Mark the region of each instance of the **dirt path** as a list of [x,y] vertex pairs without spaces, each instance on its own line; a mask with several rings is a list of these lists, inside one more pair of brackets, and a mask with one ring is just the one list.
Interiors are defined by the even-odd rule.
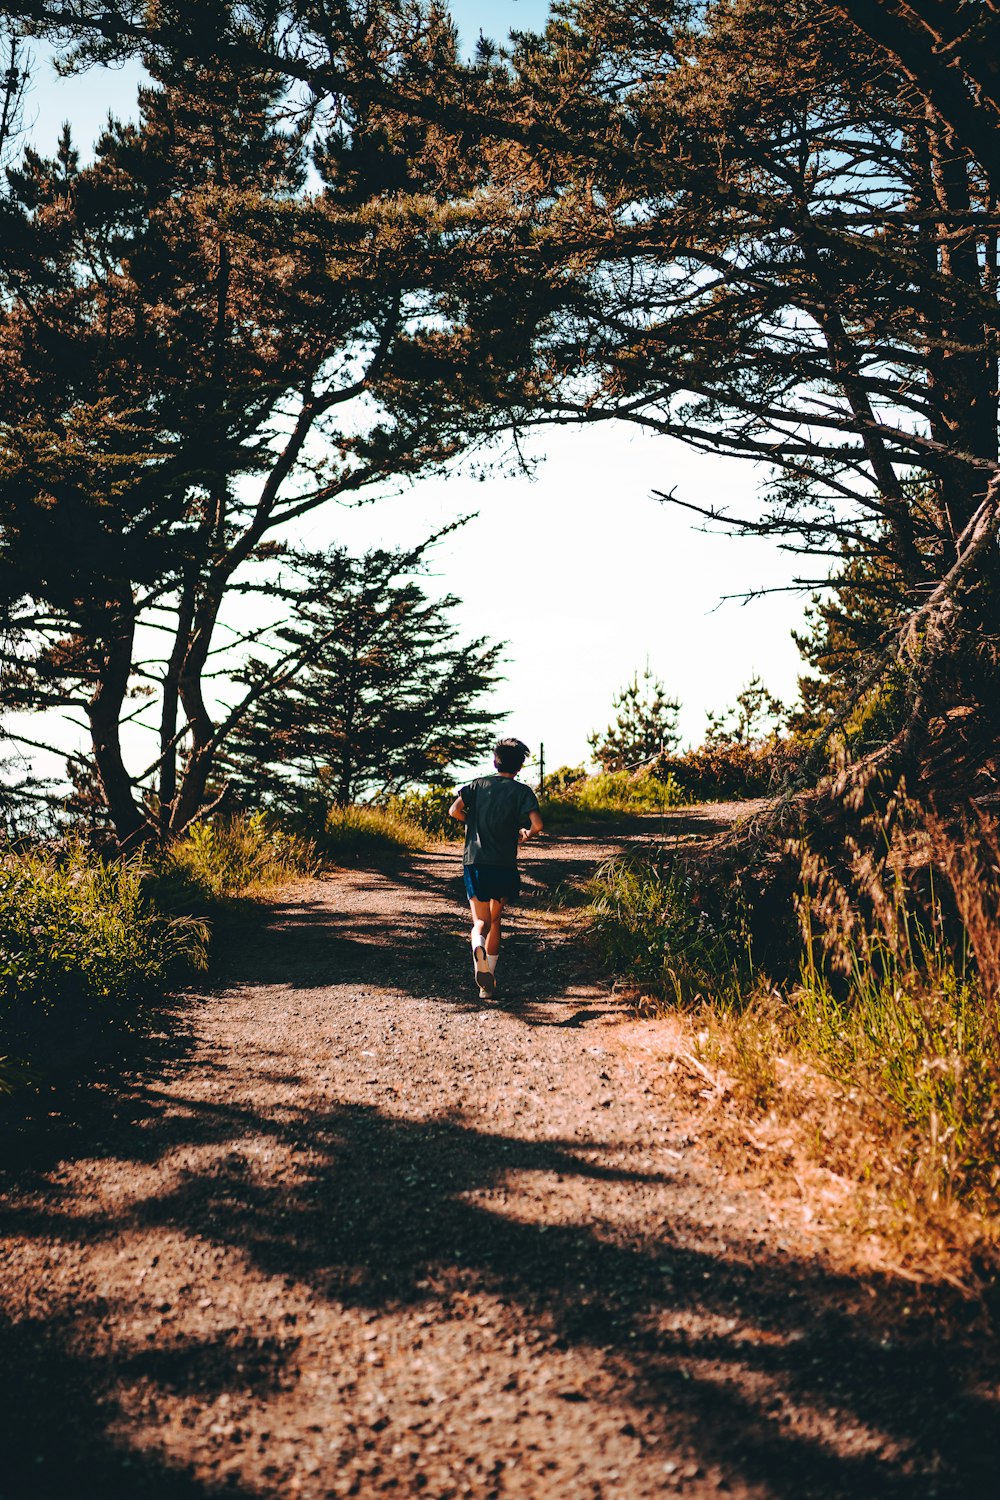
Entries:
[[[190,1001],[152,1066],[19,1129],[10,1118],[2,1211],[5,1323],[0,1332],[0,1500],[46,1497],[302,1497],[400,1495],[636,1500],[662,1495],[783,1497],[992,1497],[998,1493],[998,1371],[983,1313],[954,1292],[832,1270],[800,1216],[777,1217],[761,1191],[721,1170],[682,1096],[665,1096],[640,1056],[615,1044],[617,1004],[602,986],[586,982],[577,948],[535,899],[515,921],[500,970],[506,997],[499,1008],[481,1005],[471,987],[454,853],[421,855],[392,875],[360,872],[302,886],[241,931],[223,955],[223,986]],[[589,868],[608,846],[555,839],[531,863],[536,892]]]

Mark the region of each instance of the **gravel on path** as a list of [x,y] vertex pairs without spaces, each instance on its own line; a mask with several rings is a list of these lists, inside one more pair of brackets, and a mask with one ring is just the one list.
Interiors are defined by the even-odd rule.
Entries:
[[614,1043],[622,1005],[589,974],[570,922],[547,913],[550,890],[618,846],[588,837],[539,845],[528,864],[533,894],[509,924],[496,1006],[480,1002],[472,981],[456,852],[434,849],[384,873],[363,869],[300,885],[238,927],[221,956],[220,987],[186,999],[158,1060],[12,1132],[1,1197],[3,1326],[0,1330],[0,1500],[248,1497],[409,1496],[645,1500],[649,1497],[985,1497],[999,1494],[998,1364],[982,1312],[954,1293],[832,1267],[816,1237],[714,1158],[684,1097],[654,1092],[646,1059]]

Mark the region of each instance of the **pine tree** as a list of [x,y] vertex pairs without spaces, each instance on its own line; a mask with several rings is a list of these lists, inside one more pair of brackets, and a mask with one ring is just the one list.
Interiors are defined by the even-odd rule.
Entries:
[[587,738],[594,759],[605,771],[617,771],[634,767],[676,747],[680,740],[676,726],[680,703],[666,696],[664,686],[647,667],[640,677],[639,671],[611,701],[616,720],[602,733],[596,732]]
[[706,746],[735,745],[752,746],[758,744],[777,731],[787,712],[784,704],[771,693],[759,675],[755,673],[737,696],[733,708],[722,713],[709,713],[705,739]]
[[[304,664],[278,691],[262,697],[228,746],[223,760],[232,784],[246,802],[299,806],[319,796],[343,804],[421,784],[445,785],[452,766],[471,764],[487,750],[498,715],[479,701],[496,680],[501,648],[481,638],[461,643],[451,616],[459,601],[452,595],[432,600],[415,579],[413,554],[375,549],[356,559],[339,547],[295,560],[301,586],[291,597],[293,616],[279,633],[283,647]],[[270,662],[256,661],[243,678],[249,686],[273,670]]]
[[[288,87],[274,75],[209,60],[195,68],[167,59],[141,97],[137,124],[111,123],[84,168],[67,129],[51,159],[31,148],[11,173],[10,231],[0,251],[0,526],[5,537],[0,622],[11,643],[4,699],[14,709],[59,708],[87,726],[93,767],[121,842],[176,835],[208,806],[218,752],[266,681],[230,703],[218,675],[219,624],[254,570],[269,569],[277,533],[332,498],[366,493],[388,479],[442,465],[461,445],[459,406],[435,407],[421,359],[430,319],[439,359],[452,334],[435,290],[434,247],[448,229],[436,202],[415,198],[402,219],[393,208],[401,180],[415,196],[427,184],[421,132],[369,130],[361,117],[313,150],[311,115],[290,124]],[[121,725],[133,717],[155,738],[145,769],[127,765]],[[411,382],[420,383],[419,400],[406,402]]]
[[[863,555],[849,555],[837,573],[834,589],[826,596],[814,596],[807,611],[807,629],[792,635],[811,671],[801,674],[798,681],[801,706],[789,716],[789,727],[797,734],[808,737],[823,729],[848,698],[856,680],[859,664],[872,659],[902,621],[901,594],[898,581]],[[845,736],[855,752],[866,752],[890,741],[906,721],[910,693],[907,673],[897,663],[859,704],[845,726]]]

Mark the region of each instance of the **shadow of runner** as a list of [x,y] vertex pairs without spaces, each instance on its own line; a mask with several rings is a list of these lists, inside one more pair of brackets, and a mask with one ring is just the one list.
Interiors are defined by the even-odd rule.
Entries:
[[[464,1316],[470,1294],[485,1293],[506,1307],[506,1335],[530,1333],[553,1351],[579,1350],[599,1357],[603,1380],[566,1399],[628,1401],[648,1445],[697,1453],[699,1463],[780,1500],[928,1500],[929,1496],[983,1500],[994,1495],[1000,1444],[996,1342],[978,1311],[949,1288],[902,1288],[875,1277],[834,1276],[819,1265],[743,1249],[693,1249],[684,1242],[705,1232],[700,1224],[670,1223],[662,1235],[626,1238],[592,1223],[526,1223],[507,1212],[502,1193],[520,1171],[633,1183],[662,1180],[635,1169],[601,1166],[580,1154],[606,1150],[600,1142],[534,1142],[477,1131],[452,1118],[413,1124],[358,1106],[276,1121],[247,1109],[175,1099],[187,1113],[170,1118],[170,1144],[231,1143],[211,1165],[117,1215],[31,1208],[6,1214],[10,1231],[58,1240],[109,1238],[155,1226],[231,1247],[267,1278],[294,1278],[331,1303],[385,1314],[414,1303],[436,1304],[443,1315]],[[102,1404],[112,1378],[135,1379],[134,1351],[88,1363],[78,1351],[101,1343],[85,1318],[32,1326],[6,1345],[3,1368],[16,1404],[21,1388],[59,1397],[72,1433],[107,1424],[115,1412]],[[161,1389],[188,1393],[204,1390],[205,1367],[181,1349],[143,1354],[139,1373]],[[237,1150],[241,1138],[270,1133],[298,1152],[294,1179],[264,1180]],[[9,1430],[16,1473],[28,1473],[48,1429],[36,1420]],[[223,1350],[211,1379],[245,1383],[233,1350]],[[267,1348],[264,1380],[279,1376],[292,1344]]]

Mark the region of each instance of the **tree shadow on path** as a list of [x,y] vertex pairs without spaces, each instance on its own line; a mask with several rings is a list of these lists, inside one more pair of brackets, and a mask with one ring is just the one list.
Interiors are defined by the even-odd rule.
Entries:
[[[292,1278],[329,1303],[387,1316],[418,1303],[444,1317],[467,1316],[470,1295],[482,1294],[507,1308],[504,1336],[529,1333],[554,1354],[578,1352],[599,1360],[604,1382],[564,1393],[567,1400],[628,1402],[648,1447],[694,1454],[700,1466],[782,1500],[918,1500],[993,1496],[1000,1439],[995,1345],[979,1313],[951,1289],[903,1289],[877,1277],[844,1276],[731,1239],[728,1248],[693,1248],[704,1227],[674,1220],[654,1239],[572,1222],[549,1225],[511,1217],[496,1194],[523,1172],[636,1186],[659,1181],[640,1166],[600,1166],[601,1141],[535,1142],[479,1131],[454,1118],[409,1123],[360,1106],[274,1117],[173,1093],[162,1147],[214,1145],[212,1164],[116,1214],[36,1202],[5,1214],[7,1232],[58,1244],[116,1241],[134,1231],[166,1230],[237,1249],[261,1277]],[[125,1495],[104,1474],[115,1449],[99,1437],[114,1415],[110,1384],[136,1377],[135,1351],[89,1360],[80,1353],[80,1330],[94,1314],[68,1309],[33,1326],[22,1324],[5,1343],[0,1417],[7,1475],[27,1476],[49,1463],[47,1411],[60,1411],[59,1474],[83,1464],[94,1488],[67,1487],[63,1493]],[[246,1338],[212,1349],[196,1346],[140,1355],[141,1374],[183,1394],[247,1384]],[[263,1134],[282,1142],[297,1155],[294,1181],[262,1179],[238,1147]],[[139,1455],[135,1491],[179,1500],[201,1493],[172,1472],[143,1471]],[[298,1342],[257,1352],[260,1380],[277,1379]],[[59,1492],[9,1488],[1,1496]]]
[[[916,1288],[874,1275],[840,1275],[734,1231],[722,1243],[675,1205],[673,1218],[640,1231],[614,1221],[615,1192],[665,1194],[673,1179],[652,1171],[645,1156],[599,1140],[528,1140],[475,1127],[457,1114],[407,1121],[367,1105],[307,1106],[287,1097],[280,1110],[204,1097],[218,1061],[199,1056],[200,1089],[187,1090],[184,1046],[160,1059],[173,1078],[168,1090],[146,1077],[64,1105],[59,1120],[25,1126],[7,1172],[0,1230],[35,1251],[34,1267],[69,1247],[118,1246],[131,1235],[184,1237],[194,1245],[231,1247],[261,1283],[295,1283],[329,1306],[386,1319],[419,1308],[441,1321],[471,1319],[470,1306],[505,1309],[495,1340],[526,1339],[561,1368],[576,1357],[579,1383],[552,1393],[551,1400],[627,1409],[648,1453],[684,1457],[736,1489],[780,1500],[994,1500],[1000,1456],[1000,1368],[994,1331],[983,1308],[947,1286]],[[286,1500],[278,1488],[246,1489],[237,1478],[210,1484],[133,1445],[121,1391],[149,1386],[159,1399],[199,1400],[251,1388],[262,1403],[273,1390],[294,1389],[300,1335],[249,1326],[209,1337],[174,1332],[143,1348],[109,1336],[108,1313],[127,1313],[138,1292],[123,1281],[105,1299],[67,1285],[0,1332],[0,1500],[76,1496],[106,1500],[199,1500],[216,1495]],[[235,986],[385,986],[384,909],[337,910],[333,888],[280,905],[226,945],[227,982]],[[392,979],[398,996],[470,1008],[458,879],[435,859],[413,862],[399,904],[415,966]],[[62,1187],[56,1161],[95,1157],[149,1165],[187,1147],[191,1164],[110,1209]],[[562,995],[573,960],[557,942],[548,954],[531,939],[538,991],[516,1013],[532,1024],[571,1024],[578,1017]],[[563,1183],[579,1189],[593,1211],[577,1221],[543,1211]],[[293,1164],[281,1177],[268,1177],[246,1146],[271,1140]]]
[[[306,991],[342,986],[388,989],[395,994],[469,1011],[483,1009],[472,980],[468,941],[469,917],[457,854],[451,852],[426,855],[382,869],[350,872],[352,899],[363,880],[367,901],[344,900],[336,878],[307,887],[291,899],[263,910],[253,928],[241,921],[221,932],[213,972],[230,987],[279,986]],[[593,869],[593,860],[582,854],[550,861],[527,877],[524,900],[507,912],[501,974],[503,1008],[528,1025],[568,1025],[567,1004],[578,998],[591,1017],[621,1011],[606,985],[594,984],[587,951],[563,935],[540,929],[534,914],[548,910],[564,882],[581,878]]]

